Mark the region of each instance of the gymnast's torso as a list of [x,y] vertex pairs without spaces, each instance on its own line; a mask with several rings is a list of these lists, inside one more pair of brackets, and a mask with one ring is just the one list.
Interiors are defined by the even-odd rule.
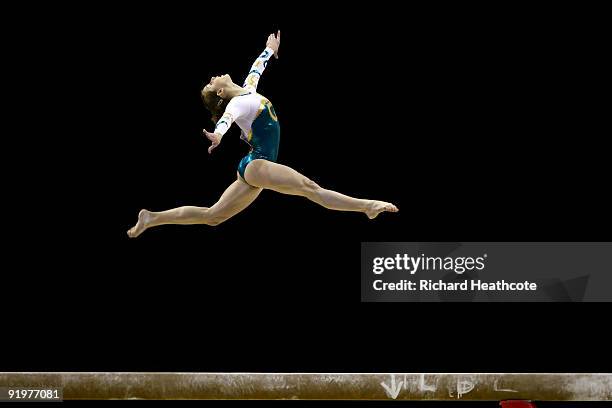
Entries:
[[252,153],[272,161],[276,161],[278,154],[278,150],[280,138],[280,129],[278,119],[273,106],[269,100],[263,96],[254,92],[232,98],[225,111],[235,115],[235,122],[241,130],[241,138],[250,145]]

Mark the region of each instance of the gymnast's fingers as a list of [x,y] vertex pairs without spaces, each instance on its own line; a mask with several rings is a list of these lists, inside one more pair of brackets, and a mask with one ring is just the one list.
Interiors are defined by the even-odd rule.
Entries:
[[203,132],[206,137],[211,141],[214,142],[215,140],[213,133],[208,132],[206,129],[203,129]]

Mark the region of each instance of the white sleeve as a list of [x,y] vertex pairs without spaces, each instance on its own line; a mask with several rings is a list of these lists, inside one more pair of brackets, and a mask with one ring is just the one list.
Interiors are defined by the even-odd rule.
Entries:
[[274,53],[273,49],[266,47],[264,51],[261,53],[253,64],[249,73],[246,78],[244,82],[243,87],[251,91],[255,91],[257,87],[259,80],[265,69],[267,65],[268,61]]
[[218,133],[224,135],[231,126],[233,122],[239,118],[247,115],[249,111],[249,106],[247,102],[244,98],[234,97],[229,103],[226,108],[224,113],[217,123],[215,129],[214,133]]

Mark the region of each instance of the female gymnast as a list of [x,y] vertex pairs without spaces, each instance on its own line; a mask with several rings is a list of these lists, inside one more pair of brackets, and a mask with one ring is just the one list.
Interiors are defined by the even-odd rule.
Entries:
[[169,224],[191,225],[195,224],[218,225],[243,210],[256,199],[264,188],[285,194],[302,196],[326,208],[334,210],[364,212],[371,220],[384,211],[397,212],[398,208],[393,204],[382,201],[353,198],[321,187],[316,183],[288,166],[276,163],[278,152],[280,133],[279,122],[275,111],[269,100],[256,92],[259,80],[271,56],[278,58],[278,51],[280,43],[280,31],[276,34],[270,34],[264,51],[255,61],[242,87],[233,83],[229,75],[213,77],[201,92],[204,104],[211,113],[216,126],[214,132],[202,131],[210,141],[209,154],[220,144],[223,136],[234,122],[239,126],[242,132],[241,138],[251,146],[250,152],[240,161],[237,171],[237,180],[228,187],[217,202],[211,207],[185,206],[159,212],[141,210],[136,225],[126,232],[130,238],[135,238],[151,227]]

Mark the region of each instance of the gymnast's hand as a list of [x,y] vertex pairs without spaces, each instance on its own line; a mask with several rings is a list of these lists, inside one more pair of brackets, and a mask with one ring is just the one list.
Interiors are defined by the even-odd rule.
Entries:
[[267,41],[266,46],[274,50],[274,55],[278,60],[278,52],[280,44],[280,31],[279,29],[275,37],[275,33],[270,34]]
[[205,129],[203,129],[203,131],[204,135],[212,142],[211,146],[208,149],[209,154],[211,154],[213,149],[217,147],[220,143],[222,138],[222,135],[218,133],[213,133],[209,132]]

